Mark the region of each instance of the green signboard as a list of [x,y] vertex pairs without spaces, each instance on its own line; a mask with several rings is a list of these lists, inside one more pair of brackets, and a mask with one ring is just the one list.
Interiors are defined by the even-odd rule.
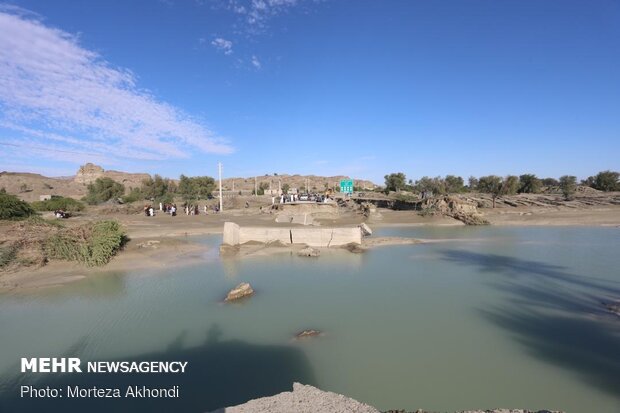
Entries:
[[343,193],[352,193],[353,191],[353,180],[341,180],[340,183],[340,192]]

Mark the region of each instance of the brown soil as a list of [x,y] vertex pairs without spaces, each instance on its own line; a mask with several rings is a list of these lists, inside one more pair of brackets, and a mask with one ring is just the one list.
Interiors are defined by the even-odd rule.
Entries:
[[[158,214],[154,217],[147,217],[140,213],[141,205],[88,207],[82,215],[62,221],[64,225],[70,226],[97,219],[116,219],[123,225],[130,240],[125,249],[105,267],[105,271],[116,271],[142,267],[165,268],[186,263],[205,261],[207,253],[219,254],[219,251],[207,251],[205,246],[191,241],[191,236],[222,233],[224,221],[233,221],[240,225],[290,227],[290,223],[275,223],[276,211],[271,211],[271,197],[246,197],[251,199],[250,208],[225,209],[223,213],[193,216]],[[620,226],[619,193],[603,194],[597,192],[576,197],[574,201],[564,201],[560,195],[519,195],[499,199],[495,209],[484,206],[486,196],[460,195],[468,198],[469,202],[480,202],[482,207],[477,210],[493,225],[543,225]],[[0,289],[33,288],[59,284],[84,277],[103,269],[89,269],[76,264],[60,261],[43,264],[35,248],[26,249],[20,260],[24,263],[31,263],[18,268],[7,268],[0,272]],[[354,208],[341,207],[336,216],[330,219],[316,219],[316,223],[323,226],[351,225],[366,222],[371,228],[395,226],[463,226],[463,222],[441,215],[421,216],[415,211],[396,211],[380,208],[366,216]],[[2,222],[0,226],[0,244],[12,243],[35,244],[38,237],[44,236],[49,229],[26,229],[18,223]],[[295,253],[288,248],[268,248],[263,245],[245,246],[241,253],[230,254],[235,257],[268,255],[277,252]],[[394,238],[371,237],[365,239],[363,248],[417,242]],[[227,205],[238,203],[245,205],[244,196],[235,201],[227,200]],[[45,214],[46,219],[52,219],[51,214]],[[350,253],[341,249],[342,253]]]

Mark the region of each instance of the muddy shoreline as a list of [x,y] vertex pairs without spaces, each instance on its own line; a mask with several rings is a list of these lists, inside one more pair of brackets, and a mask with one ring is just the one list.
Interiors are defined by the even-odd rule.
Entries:
[[[275,215],[256,211],[235,210],[216,215],[181,216],[158,215],[152,218],[139,215],[119,215],[104,217],[117,219],[124,227],[130,240],[123,250],[108,264],[101,268],[88,268],[78,264],[64,261],[53,261],[39,268],[24,268],[16,272],[0,273],[0,292],[29,290],[57,286],[79,280],[94,274],[152,268],[156,269],[175,268],[181,265],[190,265],[207,261],[205,255],[220,253],[194,241],[196,236],[222,234],[224,221],[233,221],[243,225],[274,227],[291,225],[274,222]],[[573,210],[569,209],[535,208],[511,208],[483,209],[483,213],[493,226],[587,226],[620,227],[620,206]],[[465,226],[462,222],[443,216],[421,216],[411,211],[380,210],[380,214],[368,218],[355,214],[342,214],[336,219],[317,220],[317,224],[323,226],[352,226],[366,221],[373,228]],[[294,253],[303,246],[273,248],[263,245],[250,245],[242,247],[237,254],[228,254],[227,258],[238,259],[284,253]],[[390,245],[418,244],[425,241],[406,238],[372,236],[365,239],[361,250]],[[89,215],[73,218],[68,224],[75,225],[94,218]],[[329,253],[352,253],[343,249],[334,250]]]

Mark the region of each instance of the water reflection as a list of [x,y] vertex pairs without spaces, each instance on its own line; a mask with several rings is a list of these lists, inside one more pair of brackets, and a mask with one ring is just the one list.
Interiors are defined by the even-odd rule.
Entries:
[[[184,345],[185,332],[180,333],[178,337],[170,343],[165,351],[148,353],[126,358],[122,361],[188,361],[188,373],[176,375],[172,374],[76,374],[30,375],[25,379],[18,377],[1,377],[3,395],[0,399],[0,411],[38,412],[45,411],[133,412],[137,411],[168,412],[172,411],[191,412],[203,412],[226,406],[239,404],[251,399],[275,394],[284,391],[290,391],[292,383],[296,381],[316,385],[315,376],[303,351],[298,347],[286,345],[259,345],[239,340],[221,340],[222,328],[214,323],[206,333],[205,341],[197,346],[188,347]],[[163,387],[180,386],[180,399],[49,399],[20,399],[19,394],[19,385],[49,386],[59,388],[76,385],[86,388],[94,386],[120,388],[122,394],[127,386],[134,385],[153,387]],[[66,353],[76,357],[83,353],[87,344],[85,340],[81,340]],[[18,365],[10,371],[19,371]]]
[[531,355],[544,362],[550,362],[577,373],[584,382],[604,390],[612,395],[620,397],[620,326],[610,318],[600,304],[602,296],[620,296],[617,282],[594,277],[587,277],[574,274],[560,266],[508,256],[456,250],[444,250],[443,258],[456,263],[476,266],[481,271],[489,272],[499,276],[490,283],[493,287],[502,291],[507,298],[504,305],[480,310],[480,314],[487,320],[509,331],[525,348]]

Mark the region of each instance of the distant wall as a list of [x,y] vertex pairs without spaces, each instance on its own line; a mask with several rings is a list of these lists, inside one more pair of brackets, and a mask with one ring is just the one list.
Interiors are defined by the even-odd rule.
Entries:
[[259,242],[263,243],[278,242],[286,244],[304,244],[315,247],[321,247],[340,246],[352,243],[361,244],[362,238],[362,233],[359,227],[323,228],[282,228],[278,227],[272,228],[264,227],[243,227],[231,222],[226,222],[224,226],[223,239],[223,243],[227,245],[237,245],[249,242]]

